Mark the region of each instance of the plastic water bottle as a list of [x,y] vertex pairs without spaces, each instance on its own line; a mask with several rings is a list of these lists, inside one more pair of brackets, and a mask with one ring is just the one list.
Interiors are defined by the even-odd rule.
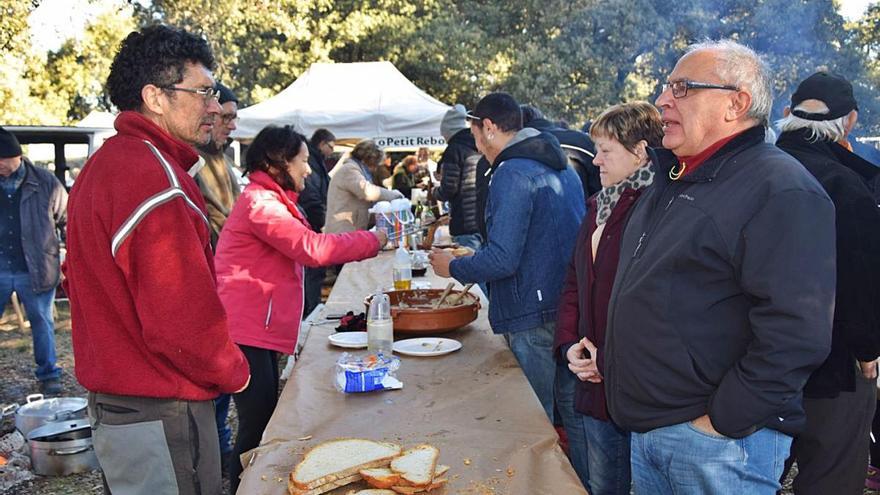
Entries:
[[387,356],[392,355],[393,337],[393,322],[390,311],[390,301],[388,295],[383,293],[376,293],[371,300],[367,321],[368,343],[368,352],[372,354],[377,354],[381,353]]
[[412,273],[411,268],[411,260],[409,254],[402,244],[396,251],[395,253],[393,265],[393,282],[395,290],[409,290],[411,286]]

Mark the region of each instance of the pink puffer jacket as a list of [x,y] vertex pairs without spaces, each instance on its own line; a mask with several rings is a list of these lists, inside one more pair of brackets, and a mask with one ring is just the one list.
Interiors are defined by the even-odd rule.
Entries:
[[373,233],[362,231],[340,234],[319,234],[310,229],[304,216],[296,207],[297,193],[283,190],[267,173],[257,172],[250,175],[250,183],[236,203],[220,235],[215,260],[220,298],[227,313],[232,340],[236,343],[290,354],[294,351],[303,311],[303,268],[332,265],[369,258],[377,254],[380,247]]

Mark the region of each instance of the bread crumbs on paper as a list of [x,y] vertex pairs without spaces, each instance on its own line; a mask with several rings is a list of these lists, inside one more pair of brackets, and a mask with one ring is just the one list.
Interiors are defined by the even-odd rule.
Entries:
[[515,473],[515,470],[511,467],[510,466],[507,470],[507,476],[509,477],[513,477]]
[[470,458],[464,458],[463,461],[464,465],[468,466],[471,465],[472,461]]
[[309,435],[302,437],[298,438],[298,441],[307,441],[312,439],[313,437],[313,435]]

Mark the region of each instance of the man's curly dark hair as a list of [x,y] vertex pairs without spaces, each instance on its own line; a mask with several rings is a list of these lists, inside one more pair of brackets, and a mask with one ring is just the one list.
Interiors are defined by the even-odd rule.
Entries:
[[119,51],[114,58],[107,81],[107,90],[111,101],[120,110],[139,110],[143,102],[140,92],[144,86],[150,84],[160,87],[169,86],[180,82],[184,79],[185,63],[200,63],[213,72],[215,65],[215,59],[207,41],[184,30],[164,25],[154,25],[131,33],[123,41]]

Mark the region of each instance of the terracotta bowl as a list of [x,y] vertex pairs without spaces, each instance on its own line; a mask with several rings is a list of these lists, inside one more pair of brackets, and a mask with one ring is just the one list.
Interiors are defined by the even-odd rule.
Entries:
[[[453,307],[443,307],[436,309],[428,308],[400,307],[400,302],[410,305],[427,305],[441,296],[443,289],[418,289],[416,290],[390,291],[385,293],[389,296],[392,307],[391,311],[394,324],[394,331],[417,334],[435,334],[449,332],[469,324],[477,318],[480,307],[479,296],[469,293],[464,296],[460,304]],[[369,315],[369,307],[372,296],[368,296],[364,301]],[[452,298],[463,291],[452,291],[446,299]]]

